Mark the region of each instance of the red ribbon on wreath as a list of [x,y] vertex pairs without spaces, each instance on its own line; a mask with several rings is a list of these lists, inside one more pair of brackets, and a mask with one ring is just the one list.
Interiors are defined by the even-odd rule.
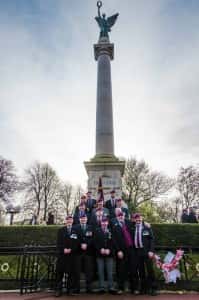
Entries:
[[[155,254],[154,253],[152,257],[151,255],[151,259],[153,259],[157,268],[161,270],[162,270],[165,279],[167,283],[170,282],[169,277],[170,274],[169,273],[175,269],[179,264],[179,262],[183,256],[184,252],[183,250],[179,249],[178,248],[175,255],[170,262],[162,262],[159,256]],[[179,271],[178,272],[179,274]]]

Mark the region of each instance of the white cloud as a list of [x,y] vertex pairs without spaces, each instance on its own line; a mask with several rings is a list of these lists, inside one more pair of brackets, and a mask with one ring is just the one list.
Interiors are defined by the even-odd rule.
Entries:
[[[96,78],[97,66],[93,56],[93,43],[97,42],[99,31],[93,17],[97,14],[95,1],[75,1],[69,5],[66,1],[48,2],[48,7],[40,0],[40,8],[36,7],[34,13],[30,8],[23,14],[19,11],[11,16],[5,10],[1,10],[0,33],[4,45],[0,49],[0,90],[1,114],[0,123],[1,145],[0,151],[3,156],[13,159],[19,169],[26,167],[34,160],[47,161],[55,168],[63,179],[86,185],[86,173],[82,162],[91,158],[95,153],[95,124]],[[104,1],[103,10],[109,15],[118,11],[120,15],[111,35],[111,39],[115,44],[115,59],[112,65],[113,93],[116,154],[120,156],[135,155],[139,158],[144,158],[153,167],[174,176],[181,165],[198,162],[199,143],[196,137],[199,123],[198,115],[199,107],[198,100],[199,88],[197,83],[199,66],[198,55],[199,38],[196,11],[191,5],[186,8],[179,4],[173,8],[174,1],[153,1],[153,6],[151,1],[113,1]]]

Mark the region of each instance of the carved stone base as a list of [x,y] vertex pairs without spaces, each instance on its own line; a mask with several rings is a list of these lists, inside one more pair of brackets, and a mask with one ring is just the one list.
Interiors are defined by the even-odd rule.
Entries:
[[125,165],[125,161],[120,161],[119,159],[112,155],[108,155],[104,154],[105,155],[97,155],[92,159],[88,162],[84,162],[85,167],[88,175],[88,190],[92,191],[92,195],[95,197],[97,196],[99,177],[102,177],[102,183],[105,199],[106,200],[110,198],[110,191],[115,188],[116,193],[116,197],[121,197],[122,193],[122,178],[124,170]]

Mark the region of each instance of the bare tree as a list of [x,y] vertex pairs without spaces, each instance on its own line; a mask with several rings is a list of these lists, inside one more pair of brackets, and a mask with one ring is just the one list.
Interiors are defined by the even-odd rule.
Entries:
[[19,186],[19,182],[17,177],[15,173],[15,169],[12,161],[5,159],[1,156],[0,157],[0,200],[5,203],[9,203],[10,202],[13,195],[17,190]]
[[173,220],[175,223],[179,223],[181,220],[182,206],[182,202],[180,197],[176,197],[171,199],[173,211]]
[[190,166],[186,168],[181,167],[177,178],[177,188],[180,194],[181,199],[183,203],[184,207],[188,208],[194,205],[199,205],[199,167],[197,166]]
[[138,161],[134,158],[131,158],[126,161],[126,165],[123,180],[123,189],[124,193],[123,195],[126,201],[133,210],[135,210],[142,204],[148,201],[151,201],[160,196],[165,194],[167,192],[172,188],[174,184],[174,180],[163,174],[155,171],[151,171],[145,161]]
[[42,165],[42,192],[44,207],[43,218],[46,222],[47,216],[48,207],[53,204],[53,203],[56,199],[56,196],[59,189],[60,182],[58,177],[56,173],[48,163],[46,163]]
[[82,187],[79,185],[77,185],[74,189],[74,195],[73,206],[72,211],[74,211],[75,207],[79,204],[81,196],[83,193],[84,192]]
[[182,202],[180,198],[179,197],[176,197],[167,199],[161,201],[156,204],[156,210],[162,222],[166,222],[179,223],[182,210]]
[[[33,206],[37,217],[38,217],[40,213],[42,198],[43,189],[42,182],[42,166],[40,162],[35,162],[32,166],[25,170],[25,178],[23,184],[24,189],[26,192],[26,196],[25,194],[26,200],[24,206],[28,209],[33,209]],[[36,207],[35,209],[35,205],[36,203]]]
[[28,208],[35,207],[36,203],[36,213],[38,218],[41,213],[43,210],[43,220],[46,220],[47,216],[48,208],[53,206],[53,202],[56,201],[59,188],[59,179],[56,173],[50,165],[46,163],[35,162],[32,166],[25,171],[25,179],[23,183],[23,186],[26,192],[26,197],[25,206]]
[[73,198],[73,194],[72,196],[73,190],[73,186],[69,183],[66,183],[62,184],[62,185],[60,189],[60,200],[64,208],[66,214],[69,214],[71,205],[73,201],[72,202]]

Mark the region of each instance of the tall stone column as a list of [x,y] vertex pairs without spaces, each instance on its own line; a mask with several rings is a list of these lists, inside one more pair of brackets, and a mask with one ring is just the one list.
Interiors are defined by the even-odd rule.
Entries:
[[111,66],[110,62],[113,58],[114,45],[109,43],[108,38],[104,38],[99,41],[99,43],[94,46],[95,59],[98,61],[97,86],[97,98],[96,121],[96,155],[114,155],[114,143],[113,120],[112,97],[111,70]]
[[110,190],[114,188],[117,196],[121,196],[122,192],[122,178],[124,170],[125,162],[118,159],[114,153],[114,134],[113,119],[112,96],[111,64],[111,61],[114,57],[114,44],[110,43],[108,34],[111,28],[114,24],[119,14],[116,14],[107,18],[105,14],[101,15],[100,10],[102,3],[101,1],[97,1],[98,12],[98,16],[95,18],[100,28],[100,35],[98,43],[94,45],[94,55],[97,62],[97,97],[96,120],[96,152],[94,157],[90,161],[84,162],[85,167],[88,174],[88,189],[93,192],[94,197],[97,193],[99,177],[102,177],[102,182],[105,198],[107,200],[110,196]]

